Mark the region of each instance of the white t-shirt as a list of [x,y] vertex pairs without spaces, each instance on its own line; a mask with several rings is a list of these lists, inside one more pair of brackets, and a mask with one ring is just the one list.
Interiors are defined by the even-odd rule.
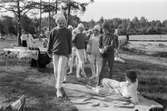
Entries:
[[138,101],[137,91],[138,85],[138,81],[134,82],[136,83],[121,82],[120,83],[120,92],[122,95],[122,96],[126,97],[130,97],[130,98],[133,103],[137,103]]

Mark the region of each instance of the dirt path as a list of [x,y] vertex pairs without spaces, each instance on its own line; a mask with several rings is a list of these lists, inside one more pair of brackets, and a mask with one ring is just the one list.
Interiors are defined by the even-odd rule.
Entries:
[[148,63],[159,65],[167,66],[167,58],[157,57],[148,56],[144,55],[138,55],[132,54],[134,55],[130,54],[120,54],[121,57],[128,60],[134,60]]

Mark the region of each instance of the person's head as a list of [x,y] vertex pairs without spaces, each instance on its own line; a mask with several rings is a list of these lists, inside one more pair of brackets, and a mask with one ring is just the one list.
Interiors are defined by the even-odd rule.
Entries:
[[126,72],[125,76],[126,80],[132,83],[135,83],[137,79],[137,72],[132,70],[130,70]]
[[100,34],[101,29],[100,25],[96,25],[95,27],[94,25],[93,33],[94,31],[94,35],[96,35]]
[[84,26],[81,22],[80,25],[79,23],[77,27],[78,29],[81,33],[84,31]]
[[72,33],[73,28],[70,24],[68,27],[68,28]]
[[102,24],[102,27],[103,33],[114,33],[114,29],[115,31],[113,24],[106,21]]
[[65,18],[64,15],[60,14],[58,14],[57,16],[56,14],[55,21],[58,27],[63,28],[67,26],[67,23]]

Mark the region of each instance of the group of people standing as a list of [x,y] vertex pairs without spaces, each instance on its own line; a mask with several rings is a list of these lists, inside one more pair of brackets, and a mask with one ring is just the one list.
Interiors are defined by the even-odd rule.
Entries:
[[[118,39],[117,32],[114,27],[105,22],[103,24],[99,24],[95,25],[93,29],[90,31],[85,31],[84,26],[84,25],[80,23],[74,30],[72,26],[67,27],[67,23],[65,17],[62,15],[56,17],[56,21],[57,27],[54,28],[50,33],[48,45],[48,53],[53,60],[54,71],[54,75],[56,79],[55,88],[57,89],[56,93],[57,97],[62,97],[62,89],[61,91],[63,81],[66,79],[67,70],[67,66],[70,70],[69,73],[73,73],[73,67],[75,62],[76,66],[76,77],[79,78],[83,77],[87,77],[86,72],[85,74],[84,66],[87,61],[89,62],[91,67],[92,75],[90,78],[97,78],[97,87],[103,84],[104,86],[108,86],[109,81],[108,79],[104,80],[104,76],[103,72],[107,65],[108,77],[106,78],[112,78],[112,71],[114,60],[115,47],[116,48],[118,48]],[[137,78],[136,73],[132,71],[132,72],[127,73],[127,77],[128,79],[128,76],[130,81],[135,83]],[[109,83],[113,83],[112,79]],[[116,83],[118,87],[118,85],[120,83]],[[134,90],[137,87],[136,84]]]
[[115,31],[114,27],[112,27],[108,24],[106,23],[102,24],[102,28],[100,25],[96,25],[93,29],[91,34],[86,34],[84,31],[84,25],[80,23],[81,24],[78,24],[77,28],[73,29],[71,26],[67,27],[66,20],[64,16],[58,16],[56,19],[57,27],[56,27],[51,31],[49,39],[48,48],[48,52],[51,56],[52,55],[54,67],[54,72],[56,80],[57,96],[62,96],[60,90],[62,81],[64,81],[66,73],[67,65],[68,61],[70,62],[69,67],[71,67],[70,74],[72,71],[74,62],[77,62],[76,69],[76,77],[79,78],[83,77],[87,77],[87,76],[84,70],[84,66],[86,62],[87,61],[91,62],[90,63],[92,74],[91,78],[98,78],[98,85],[100,85],[100,81],[104,78],[102,73],[105,68],[105,67],[108,62],[109,75],[111,79],[112,75],[112,70],[114,59],[115,38],[114,31]]

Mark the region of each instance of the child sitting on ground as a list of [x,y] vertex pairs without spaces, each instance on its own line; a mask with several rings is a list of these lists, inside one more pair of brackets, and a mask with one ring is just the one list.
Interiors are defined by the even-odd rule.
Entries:
[[102,81],[102,87],[96,88],[95,89],[96,93],[101,94],[109,94],[113,93],[114,90],[115,92],[123,97],[124,97],[130,100],[131,103],[137,104],[138,102],[137,90],[138,86],[137,73],[134,71],[127,71],[125,75],[125,77],[126,81],[122,82],[117,81],[112,79],[104,78]]

